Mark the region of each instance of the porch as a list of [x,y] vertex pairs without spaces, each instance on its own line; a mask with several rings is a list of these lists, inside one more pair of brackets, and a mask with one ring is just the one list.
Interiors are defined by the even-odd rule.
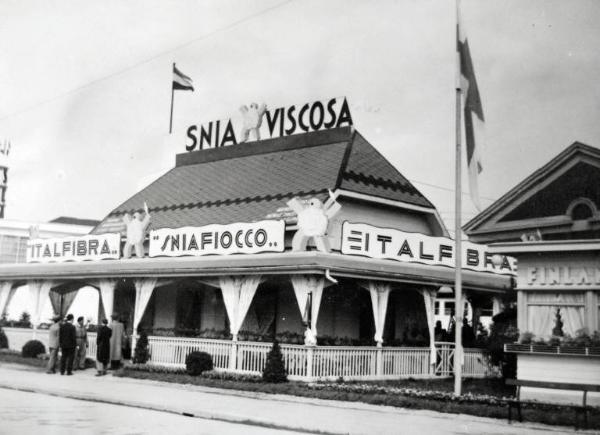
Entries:
[[[453,370],[453,344],[434,342],[434,302],[439,288],[453,284],[452,268],[313,252],[249,256],[160,258],[136,260],[1,266],[3,279],[0,283],[0,310],[4,310],[17,286],[27,284],[35,309],[32,318],[34,326],[28,337],[43,338],[47,332],[39,329],[41,308],[49,298],[56,314],[65,315],[76,291],[84,286],[92,286],[98,290],[100,297],[99,317],[109,317],[116,312],[125,321],[134,348],[139,328],[149,332],[150,364],[183,368],[186,355],[194,349],[211,354],[216,369],[244,373],[261,373],[273,338],[283,333],[295,336],[294,344],[282,341],[281,348],[290,379],[305,380],[328,379],[374,379],[449,376]],[[496,299],[511,286],[510,276],[464,270],[464,292],[475,301],[482,297]],[[492,374],[484,353],[476,348],[464,351],[464,376],[481,376]],[[7,328],[11,347],[18,349],[23,332]],[[94,355],[94,335],[90,334],[90,356]],[[160,336],[152,331],[168,329],[170,336]],[[326,337],[337,337],[336,346],[329,346]],[[198,333],[206,330],[216,332],[208,337]],[[263,342],[255,339],[256,334],[262,334]],[[180,334],[182,329],[193,333]]]
[[[347,380],[367,380],[447,377],[453,374],[454,343],[436,342],[436,363],[431,365],[429,347],[323,346],[312,346],[281,344],[282,355],[290,380],[316,381],[321,380],[335,380],[341,377]],[[216,370],[261,375],[271,344],[264,342],[235,342],[228,340],[149,336],[150,364],[175,368],[185,368],[185,356],[193,351],[204,351],[211,355]],[[495,375],[493,367],[489,364],[486,351],[474,348],[464,348],[463,378],[481,378]],[[20,350],[25,343],[32,338],[32,330],[23,328],[4,328],[11,349]],[[89,341],[88,358],[96,358],[96,333],[88,332]],[[36,339],[48,346],[48,330],[38,330]]]

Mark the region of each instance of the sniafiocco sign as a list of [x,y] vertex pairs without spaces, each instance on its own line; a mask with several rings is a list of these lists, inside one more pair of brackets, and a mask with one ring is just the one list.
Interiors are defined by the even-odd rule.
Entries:
[[171,257],[186,256],[220,255],[239,254],[251,254],[263,252],[284,252],[284,239],[285,225],[284,221],[274,220],[265,220],[251,223],[215,224],[199,227],[185,227],[172,229],[166,228],[150,231],[149,257],[167,256]]

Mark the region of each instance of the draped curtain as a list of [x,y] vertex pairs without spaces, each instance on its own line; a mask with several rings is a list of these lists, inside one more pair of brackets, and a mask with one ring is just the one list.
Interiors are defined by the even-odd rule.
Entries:
[[560,313],[563,324],[563,333],[571,335],[575,335],[576,331],[585,327],[585,297],[583,293],[532,292],[527,295],[527,302],[528,330],[533,333],[536,337],[543,338],[549,338],[552,334],[552,330],[555,326],[557,309],[560,309]]
[[54,313],[64,319],[70,308],[78,293],[79,289],[74,289],[67,292],[58,292],[53,290],[49,292],[49,296],[52,307]]
[[492,299],[492,316],[494,316],[498,314],[502,311],[502,301],[500,297],[494,296]]
[[435,301],[437,294],[437,290],[429,288],[423,288],[418,291],[423,296],[427,319],[428,328],[430,340],[430,364],[435,364],[436,362],[437,356],[435,344],[435,316],[434,309]]
[[7,309],[13,296],[16,291],[17,287],[15,287],[13,282],[5,281],[0,284],[0,318]]
[[47,299],[49,298],[49,293],[54,284],[53,281],[40,281],[35,280],[31,281],[28,281],[28,285],[30,297],[31,302],[33,307],[32,320],[35,329],[40,322],[40,318]]
[[369,291],[371,299],[375,328],[375,332],[374,339],[379,347],[383,345],[383,335],[388,304],[391,288],[390,283],[373,281],[359,283],[360,285]]
[[133,330],[135,335],[149,301],[157,282],[157,278],[141,278],[134,281],[136,292],[134,308],[134,313]]
[[325,281],[324,277],[313,275],[292,275],[291,280],[294,291],[301,314],[303,317],[307,309],[308,297],[311,293],[310,319],[310,323],[307,330],[305,340],[305,344],[316,344],[317,332],[317,322]]
[[[104,314],[109,321],[113,313],[114,301],[114,293],[117,282],[117,279],[99,279],[96,283],[104,309]],[[99,319],[100,324],[101,319]]]
[[219,285],[223,294],[223,298],[230,324],[230,331],[233,336],[233,340],[237,340],[237,336],[248,311],[257,288],[261,281],[261,275],[250,275],[246,276],[225,276],[219,277]]

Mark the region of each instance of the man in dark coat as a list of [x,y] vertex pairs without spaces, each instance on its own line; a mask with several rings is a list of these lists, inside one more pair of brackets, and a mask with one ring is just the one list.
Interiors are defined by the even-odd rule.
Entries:
[[107,319],[103,319],[100,327],[97,332],[97,368],[98,372],[95,376],[101,376],[106,374],[107,367],[110,360],[110,349],[112,330],[107,326],[108,322]]
[[77,344],[76,341],[76,329],[73,323],[74,316],[72,314],[68,314],[64,323],[60,326],[59,335],[59,343],[62,355],[61,357],[60,370],[61,375],[64,375],[66,369],[68,375],[72,375],[73,362],[75,349]]

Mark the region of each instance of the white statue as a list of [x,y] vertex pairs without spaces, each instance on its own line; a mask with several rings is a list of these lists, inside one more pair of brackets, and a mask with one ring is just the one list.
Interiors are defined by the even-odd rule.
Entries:
[[251,103],[249,108],[244,104],[240,109],[244,118],[244,120],[241,135],[241,142],[248,142],[250,132],[253,131],[255,136],[256,140],[260,140],[260,134],[259,130],[262,123],[262,118],[267,109],[266,105],[264,103],[259,107],[257,103]]
[[143,244],[147,228],[150,222],[150,217],[147,204],[144,201],[144,207],[145,215],[143,218],[141,213],[137,212],[134,213],[133,218],[127,213],[124,215],[123,220],[127,227],[126,240],[124,248],[123,257],[127,259],[131,257],[131,251],[133,246],[135,249],[135,253],[138,258],[143,258],[144,252]]
[[318,250],[322,252],[328,252],[330,250],[326,236],[329,220],[341,209],[341,205],[337,202],[333,193],[329,190],[330,199],[324,204],[317,198],[311,198],[307,204],[304,204],[295,197],[286,204],[297,213],[298,219],[298,229],[292,240],[292,251],[305,251],[308,243],[311,238],[312,238]]
[[316,346],[317,344],[317,338],[310,327],[307,327],[304,333],[304,344],[308,346]]

